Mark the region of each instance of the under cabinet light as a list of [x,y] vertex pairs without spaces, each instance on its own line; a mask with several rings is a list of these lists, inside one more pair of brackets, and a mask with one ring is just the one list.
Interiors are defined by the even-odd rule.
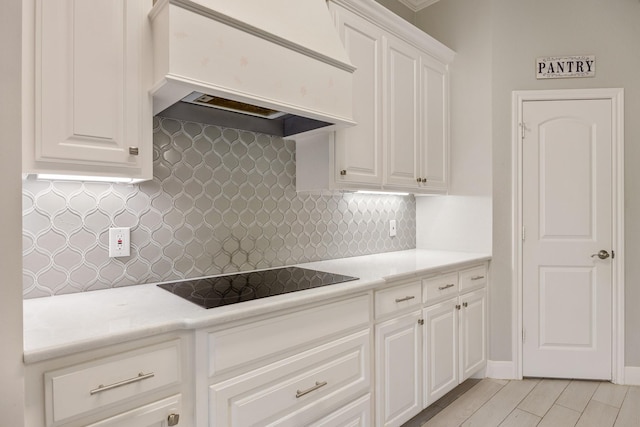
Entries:
[[363,194],[384,195],[388,195],[405,196],[409,195],[409,193],[403,192],[396,192],[376,191],[363,190],[359,190],[355,192],[358,194]]
[[35,179],[40,180],[50,180],[73,181],[103,182],[120,183],[126,183],[131,184],[140,182],[143,180],[137,180],[132,178],[118,177],[94,176],[66,175],[56,174],[35,174]]

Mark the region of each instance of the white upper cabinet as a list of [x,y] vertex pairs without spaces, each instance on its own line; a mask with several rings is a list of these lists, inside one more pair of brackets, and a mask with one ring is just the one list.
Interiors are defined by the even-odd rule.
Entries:
[[425,190],[431,190],[435,192],[446,192],[448,188],[449,160],[449,123],[448,108],[449,74],[447,66],[442,63],[424,55],[421,55],[421,85],[420,89],[421,97],[420,132],[421,136],[420,155],[420,187]]
[[137,1],[115,0],[74,1],[70,0],[36,0],[25,9],[34,14],[34,28],[25,28],[27,60],[33,73],[26,76],[25,103],[34,115],[27,114],[24,144],[24,172],[125,178],[143,180],[152,178],[152,124],[151,101],[148,93],[151,68],[149,28],[147,14],[151,7],[151,0]]
[[382,75],[381,71],[383,30],[368,21],[342,9],[336,16],[337,23],[341,38],[353,64],[357,67],[353,81],[354,119],[359,125],[337,131],[335,135],[335,156],[336,181],[338,185],[349,184],[374,184],[379,186],[382,182]]
[[386,153],[386,169],[385,184],[399,186],[404,189],[418,187],[417,180],[419,176],[420,142],[419,88],[420,52],[412,46],[394,37],[385,37],[386,71],[386,88],[384,102],[386,109]]
[[329,6],[333,13],[338,31],[352,62],[358,68],[354,74],[354,116],[357,126],[336,131],[333,135],[311,135],[297,139],[297,191],[334,190],[381,190],[420,193],[446,193],[448,188],[448,85],[449,63],[453,60],[454,52],[375,2],[365,2],[361,0],[330,0]]

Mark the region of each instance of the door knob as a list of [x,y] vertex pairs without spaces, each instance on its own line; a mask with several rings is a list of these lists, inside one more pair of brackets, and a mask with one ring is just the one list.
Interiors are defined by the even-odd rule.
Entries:
[[610,254],[605,250],[601,250],[596,254],[592,254],[591,256],[592,258],[597,256],[597,257],[601,259],[605,259],[609,258]]

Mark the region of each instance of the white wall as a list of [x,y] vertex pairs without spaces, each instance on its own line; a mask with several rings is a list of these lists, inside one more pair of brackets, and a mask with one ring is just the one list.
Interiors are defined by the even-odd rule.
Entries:
[[491,33],[486,30],[491,25],[490,0],[442,0],[417,14],[416,25],[455,51],[456,57],[450,67],[451,74],[450,87],[450,172],[451,180],[449,196],[417,198],[416,210],[417,232],[417,248],[440,249],[491,253],[492,249],[491,230],[492,226],[491,135]]
[[416,248],[487,253],[491,253],[491,221],[492,203],[490,197],[459,196],[436,196],[432,197],[416,197]]
[[407,21],[412,23],[416,22],[415,21],[416,14],[410,9],[406,6],[401,3],[397,0],[374,0],[376,1]]
[[[625,88],[625,195],[626,317],[625,321],[626,337],[625,365],[640,367],[640,310],[635,309],[640,297],[640,263],[636,262],[640,255],[640,168],[636,167],[640,160],[640,57],[637,46],[640,39],[640,2],[636,0],[481,0],[483,10],[490,15],[490,20],[478,15],[478,0],[442,0],[420,13],[416,21],[419,26],[443,41],[462,39],[471,33],[459,23],[477,23],[485,37],[490,36],[491,67],[482,70],[483,78],[491,82],[491,137],[492,145],[493,249],[491,302],[490,359],[511,361],[511,292],[512,286],[511,183],[511,93],[516,90],[538,90],[568,88],[621,87]],[[573,55],[592,54],[596,56],[596,77],[583,79],[535,80],[535,57],[551,55]],[[467,124],[452,120],[452,129]]]
[[21,10],[22,4],[20,0],[2,0],[0,4],[0,74],[0,120],[2,155],[0,155],[0,177],[3,198],[0,210],[0,222],[3,226],[3,243],[0,252],[0,338],[0,403],[1,425],[6,426],[20,426],[24,424],[23,411],[24,390],[23,379],[22,309],[21,232],[21,104]]

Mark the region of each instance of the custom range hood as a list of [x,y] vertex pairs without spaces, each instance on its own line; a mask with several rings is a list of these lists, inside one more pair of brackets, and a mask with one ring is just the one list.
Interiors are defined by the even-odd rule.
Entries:
[[352,75],[355,70],[342,45],[325,0],[158,0],[150,14],[154,60],[154,84],[152,89],[154,113],[162,116],[266,133],[287,137],[334,129],[354,124],[352,113]]

